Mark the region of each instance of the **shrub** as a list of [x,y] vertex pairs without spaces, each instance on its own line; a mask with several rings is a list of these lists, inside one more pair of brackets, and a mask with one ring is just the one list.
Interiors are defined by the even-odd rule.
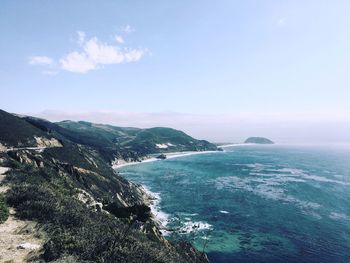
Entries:
[[9,211],[7,206],[6,203],[4,196],[1,193],[0,196],[0,224],[6,221],[9,215]]

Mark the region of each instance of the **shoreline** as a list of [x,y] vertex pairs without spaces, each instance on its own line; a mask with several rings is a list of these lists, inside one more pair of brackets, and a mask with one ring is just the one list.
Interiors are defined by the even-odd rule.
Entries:
[[216,147],[221,148],[235,147],[242,146],[249,146],[256,145],[258,144],[250,143],[233,143],[231,144],[219,145]]
[[[149,187],[143,184],[139,184],[137,187],[142,194],[143,198],[145,204],[150,207],[153,220],[153,222],[157,225],[159,230],[163,237],[168,236],[173,230],[168,228],[167,226],[171,219],[171,215],[163,211],[160,206],[161,198],[160,193],[151,191]],[[188,151],[186,152],[177,152],[163,153],[166,157],[166,159],[170,159],[201,154],[216,153],[223,151]],[[151,156],[140,161],[136,162],[127,162],[124,160],[120,160],[124,162],[118,165],[112,165],[112,168],[117,171],[120,168],[127,166],[145,163],[149,162],[160,161],[165,159],[159,159]],[[199,229],[198,230],[210,228],[211,225],[202,222],[186,222],[182,228],[184,232],[192,231],[195,227]],[[196,224],[198,223],[198,227]]]
[[[138,185],[139,190],[142,192],[144,200],[146,205],[150,207],[153,221],[157,226],[159,231],[162,235],[165,238],[171,234],[172,232],[177,231],[181,234],[189,234],[195,231],[209,230],[212,229],[212,225],[204,221],[196,220],[192,220],[189,216],[194,216],[199,214],[187,214],[190,215],[184,218],[181,226],[174,228],[169,228],[168,225],[173,219],[178,217],[174,216],[163,211],[162,210],[160,205],[161,199],[160,193],[151,191],[148,186],[144,185]],[[228,213],[230,212],[224,211],[219,211],[222,213]]]
[[141,164],[151,162],[159,161],[176,158],[194,155],[200,154],[204,154],[222,152],[220,151],[188,151],[184,152],[177,152],[161,153],[158,154],[164,154],[166,157],[166,159],[160,159],[152,156],[146,157],[142,160],[140,161],[136,161],[128,162],[124,160],[118,160],[116,161],[120,161],[123,163],[111,165],[113,166],[111,167],[116,170],[123,167],[133,165]]
[[144,201],[146,205],[150,207],[153,221],[158,227],[159,231],[161,232],[163,236],[167,236],[169,233],[166,226],[169,223],[170,215],[162,211],[159,204],[160,204],[161,200],[160,193],[156,192],[152,192],[146,185],[138,185],[139,190],[142,192]]

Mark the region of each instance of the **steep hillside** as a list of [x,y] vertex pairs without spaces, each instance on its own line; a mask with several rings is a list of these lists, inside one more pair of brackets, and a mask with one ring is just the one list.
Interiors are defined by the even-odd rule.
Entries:
[[75,134],[76,136],[72,135],[70,138],[77,142],[80,140],[80,143],[85,145],[101,147],[109,148],[113,148],[117,145],[127,140],[131,137],[135,136],[137,132],[141,130],[137,128],[127,128],[117,127],[109,125],[96,124],[82,121],[77,122],[67,121],[63,121],[56,124]]
[[[138,160],[139,154],[131,151],[123,150],[116,144],[116,138],[122,137],[121,132],[119,132],[117,127],[105,125],[101,128],[96,124],[85,122],[77,122],[65,121],[58,124],[50,122],[46,120],[27,116],[23,119],[45,132],[49,132],[62,141],[64,141],[66,145],[71,143],[85,146],[96,150],[103,159],[108,162],[112,162],[115,158],[129,160],[127,159]],[[130,128],[131,133],[134,128]]]
[[[108,148],[113,148],[115,147],[121,151],[130,151],[135,152],[141,156],[148,154],[172,151],[192,151],[217,150],[216,146],[206,141],[195,139],[181,131],[169,128],[159,127],[146,129],[115,127],[110,125],[96,124],[85,122],[80,122],[65,121],[57,123],[57,124],[66,129],[72,131],[80,135],[85,140],[84,144],[88,144],[91,146],[96,146],[96,144]],[[90,140],[94,141],[95,145],[91,144]]]
[[[160,226],[151,213],[149,206],[151,198],[138,186],[117,175],[95,147],[74,143],[71,136],[75,136],[72,131],[46,121],[34,121],[35,118],[20,119],[2,111],[3,119],[7,120],[8,127],[16,127],[11,138],[14,146],[20,144],[16,140],[16,132],[20,131],[22,141],[37,136],[60,141],[62,147],[15,149],[0,152],[0,167],[6,167],[6,173],[1,179],[0,186],[9,189],[4,193],[5,201],[1,201],[4,213],[1,220],[6,220],[6,208],[15,209],[15,216],[20,220],[28,220],[38,223],[38,228],[46,233],[41,251],[33,256],[34,261],[87,262],[207,262],[206,255],[195,250],[191,245],[184,243],[175,243],[165,240],[160,232]],[[0,140],[8,143],[8,135],[0,133]]]
[[0,109],[0,148],[4,147],[8,148],[17,147],[36,147],[45,146],[45,142],[49,147],[50,144],[59,145],[59,142],[55,139],[49,133],[42,130],[32,125],[23,119],[8,113]]
[[213,150],[217,150],[216,146],[204,140],[199,140],[195,139],[181,131],[169,128],[157,127],[156,128],[144,129],[139,131],[133,139],[122,144],[126,148],[131,149],[135,151],[148,153],[155,153],[177,151],[198,151]]

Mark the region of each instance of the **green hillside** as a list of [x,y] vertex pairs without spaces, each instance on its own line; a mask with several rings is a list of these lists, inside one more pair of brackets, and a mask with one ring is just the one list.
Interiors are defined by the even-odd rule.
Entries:
[[[56,123],[67,130],[75,132],[77,137],[75,141],[79,141],[83,144],[108,148],[116,148],[122,150],[130,149],[139,153],[140,154],[146,154],[162,152],[171,150],[172,151],[215,150],[216,146],[206,141],[197,140],[186,134],[184,132],[169,128],[160,127],[145,129],[131,128],[117,127],[109,125],[97,124],[86,122],[81,122],[63,121],[63,122]],[[157,147],[157,144],[171,144],[164,148]]]
[[147,153],[169,152],[174,151],[196,151],[213,150],[217,150],[216,146],[204,140],[199,140],[195,139],[181,131],[169,128],[157,127],[156,128],[144,129],[137,133],[134,139],[124,144],[125,147],[128,147],[137,151],[143,151]]
[[23,119],[12,114],[10,114],[0,109],[0,143],[7,146],[14,147],[28,147],[32,146],[33,147],[38,146],[34,137],[41,137],[49,139],[53,138],[49,133],[38,128],[32,125]]
[[80,122],[64,121],[56,124],[65,130],[55,128],[58,133],[73,141],[73,142],[97,148],[102,155],[110,161],[116,158],[132,159],[136,160],[150,154],[166,152],[185,151],[194,151],[217,150],[216,146],[204,140],[199,140],[195,139],[181,131],[169,128],[160,127],[144,129],[125,127],[118,127],[110,125],[98,124],[80,121]]

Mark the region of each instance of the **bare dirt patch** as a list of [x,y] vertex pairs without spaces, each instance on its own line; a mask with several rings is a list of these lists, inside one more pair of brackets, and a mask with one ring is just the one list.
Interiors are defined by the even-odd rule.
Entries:
[[36,223],[32,222],[33,221],[20,220],[15,217],[15,213],[13,209],[10,209],[10,215],[8,219],[2,224],[0,224],[0,262],[9,262],[14,263],[25,262],[32,258],[35,263],[35,257],[39,254],[41,249],[44,242],[44,238],[43,234],[39,232]]

